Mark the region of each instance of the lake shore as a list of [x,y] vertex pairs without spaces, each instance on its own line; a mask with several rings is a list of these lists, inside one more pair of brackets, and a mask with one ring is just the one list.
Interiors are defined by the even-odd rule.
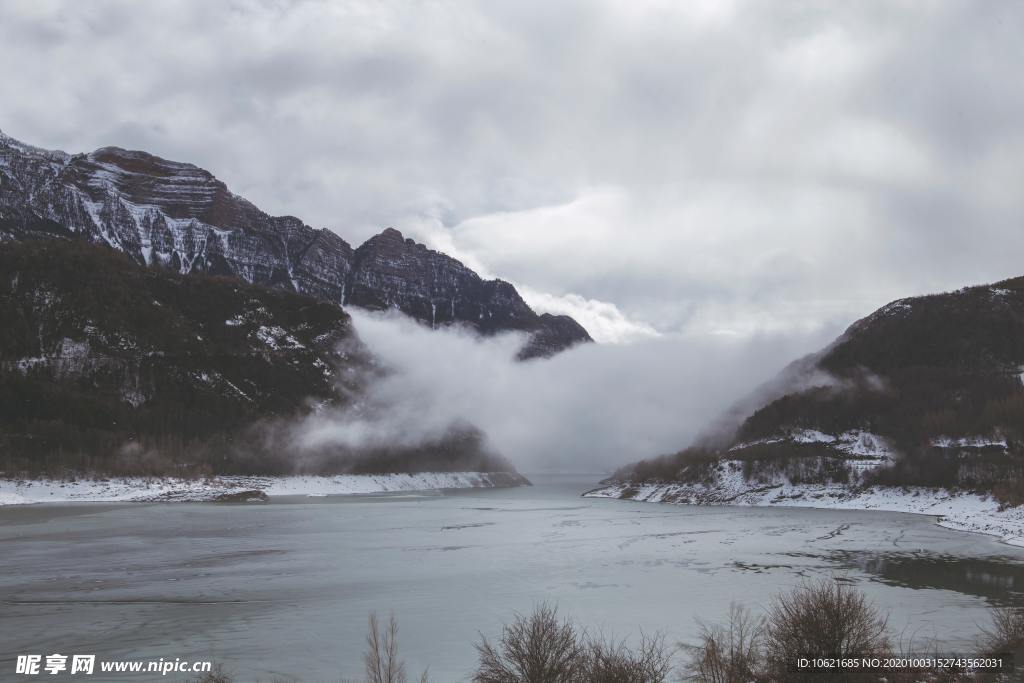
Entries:
[[529,485],[529,481],[520,475],[512,473],[450,472],[428,472],[407,474],[252,476],[224,476],[190,479],[167,477],[116,477],[67,480],[45,479],[0,479],[0,505],[18,505],[42,503],[92,502],[255,502],[276,496],[324,496],[423,491],[449,489],[496,488]]
[[612,484],[583,493],[584,497],[621,499],[643,502],[700,505],[795,507],[849,510],[873,510],[934,516],[938,525],[951,529],[995,536],[1008,545],[1024,546],[1024,506],[1006,507],[990,496],[973,493],[921,487],[854,487],[837,484],[805,484],[777,483],[756,485],[744,480],[741,470],[727,465],[718,469],[717,485],[668,483],[630,484]]

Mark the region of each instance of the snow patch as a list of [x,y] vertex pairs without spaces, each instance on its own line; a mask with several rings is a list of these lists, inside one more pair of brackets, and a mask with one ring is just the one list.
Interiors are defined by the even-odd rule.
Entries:
[[586,497],[611,498],[678,504],[797,507],[833,509],[890,511],[935,516],[939,525],[951,529],[992,535],[1011,545],[1024,546],[1024,506],[1004,507],[991,496],[923,487],[854,487],[838,484],[807,484],[775,483],[761,484],[744,480],[738,463],[724,460],[717,472],[717,482],[712,486],[701,484],[614,484],[585,493]]
[[1008,448],[1008,441],[1004,438],[979,435],[975,436],[952,438],[944,436],[931,440],[931,446],[938,448],[973,448],[977,449],[986,448],[999,448],[1005,450]]
[[881,317],[885,316],[902,315],[912,311],[912,306],[907,299],[902,299],[890,303],[878,310],[875,316]]
[[791,440],[797,443],[832,443],[836,440],[835,436],[821,432],[817,430],[807,429],[794,431],[790,436]]
[[803,444],[823,444],[850,457],[850,464],[856,469],[863,469],[869,466],[875,466],[891,461],[895,450],[885,438],[864,430],[851,430],[835,435],[811,429],[795,430],[784,436],[768,437],[735,445],[728,450],[733,452],[758,445],[788,442]]
[[414,491],[433,491],[447,489],[489,488],[521,484],[519,476],[502,473],[456,472],[428,473],[407,474],[255,477],[251,476],[225,476],[206,479],[156,478],[137,477],[66,481],[46,479],[32,480],[0,479],[0,505],[81,502],[197,502],[214,500],[222,496],[258,491],[270,496],[313,496],[346,495]]
[[305,348],[295,337],[279,326],[268,326],[262,325],[255,333],[256,337],[267,346],[273,350],[290,349],[301,349]]
[[841,451],[845,454],[859,458],[875,458],[883,460],[891,460],[893,455],[893,448],[887,440],[881,436],[857,429],[852,429],[839,435],[836,440],[835,446],[837,451]]

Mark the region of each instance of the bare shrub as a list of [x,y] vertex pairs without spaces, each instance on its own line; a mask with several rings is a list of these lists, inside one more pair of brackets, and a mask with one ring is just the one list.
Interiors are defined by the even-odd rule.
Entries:
[[673,651],[666,646],[664,634],[658,633],[649,636],[641,632],[640,643],[636,649],[631,649],[623,642],[618,643],[598,637],[587,640],[582,680],[591,683],[662,683],[667,680],[672,670],[672,661]]
[[212,667],[212,670],[195,679],[188,679],[187,683],[234,683],[235,679],[233,675],[224,669],[220,663]]
[[[765,643],[767,663],[772,680],[805,680],[791,670],[798,657],[833,657],[882,656],[890,650],[886,619],[875,606],[869,603],[864,593],[846,584],[831,579],[824,579],[814,583],[807,583],[789,592],[776,596],[768,613],[765,630]],[[807,676],[812,681],[816,676]]]
[[723,625],[700,624],[699,644],[683,647],[691,654],[684,671],[686,679],[705,683],[747,683],[753,681],[787,682],[791,681],[848,680],[842,672],[801,672],[794,668],[799,657],[865,657],[883,656],[891,651],[886,619],[857,589],[837,581],[825,579],[815,583],[808,583],[776,596],[765,618],[753,616],[748,610],[735,604],[731,606],[727,622]]
[[985,641],[985,649],[991,653],[1007,653],[1024,649],[1024,609],[1006,608],[997,608],[992,611],[992,626],[984,631]]
[[568,620],[560,620],[556,608],[542,603],[529,616],[517,615],[512,624],[504,626],[500,640],[494,645],[485,637],[476,646],[480,662],[472,680],[476,683],[664,683],[672,671],[673,649],[666,646],[664,634],[648,635],[641,632],[639,645],[635,649],[628,646],[625,641],[616,642],[602,637],[589,637],[585,631]]
[[580,680],[586,663],[586,652],[583,638],[571,622],[558,620],[557,608],[541,603],[530,616],[517,615],[512,624],[504,626],[500,641],[494,645],[485,637],[475,645],[479,659],[477,671],[473,675],[473,683],[573,683]]
[[702,683],[743,683],[765,679],[764,642],[765,623],[763,617],[755,617],[750,611],[739,604],[733,603],[730,608],[727,622],[723,625],[700,623],[699,645],[682,646],[691,656],[685,667],[684,678]]
[[405,683],[407,679],[405,665],[398,657],[397,639],[398,627],[393,613],[389,618],[386,629],[379,626],[376,612],[370,612],[367,639],[367,649],[364,655],[364,661],[367,678],[370,683]]

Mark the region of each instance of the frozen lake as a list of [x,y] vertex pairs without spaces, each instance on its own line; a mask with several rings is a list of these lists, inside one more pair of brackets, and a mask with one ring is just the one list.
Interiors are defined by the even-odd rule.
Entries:
[[[814,577],[842,573],[890,611],[892,629],[922,643],[934,637],[951,653],[968,652],[990,604],[1024,604],[1024,549],[1001,545],[992,538],[942,529],[926,517],[891,513],[758,508],[692,507],[579,498],[598,478],[534,476],[535,487],[422,495],[277,499],[265,505],[164,504],[79,504],[0,508],[0,671],[13,673],[16,653],[95,653],[101,658],[214,660],[248,681],[282,675],[306,682],[359,677],[367,614],[372,610],[397,616],[402,653],[412,673],[429,666],[433,681],[464,681],[476,660],[472,645],[480,631],[492,637],[512,615],[546,599],[587,626],[617,636],[661,629],[674,641],[688,641],[696,631],[694,619],[719,620],[733,601],[765,606],[773,593]],[[145,679],[117,673],[118,681]]]

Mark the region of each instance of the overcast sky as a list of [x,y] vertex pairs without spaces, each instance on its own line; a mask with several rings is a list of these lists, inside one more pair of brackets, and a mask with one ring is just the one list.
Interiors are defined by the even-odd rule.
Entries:
[[1024,274],[1024,3],[1012,1],[747,2],[679,0],[453,2],[145,2],[8,0],[0,5],[0,130],[27,142],[77,153],[108,144],[140,149],[204,166],[269,213],[295,215],[357,243],[388,224],[519,285],[536,307],[573,312],[603,341],[630,341],[660,335],[805,335],[816,340],[893,298]]

